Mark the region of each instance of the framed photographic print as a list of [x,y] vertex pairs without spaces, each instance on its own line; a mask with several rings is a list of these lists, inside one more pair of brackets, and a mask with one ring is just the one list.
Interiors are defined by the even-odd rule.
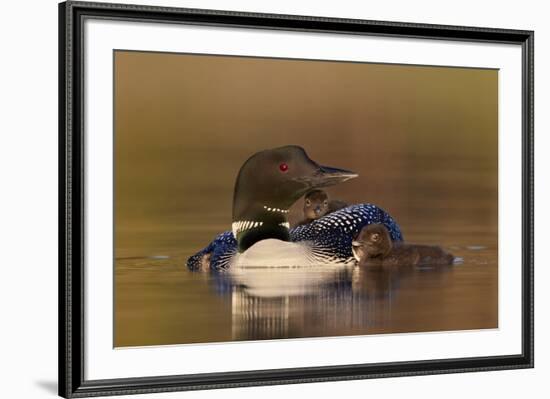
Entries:
[[77,397],[492,370],[533,367],[533,32],[528,31],[96,3],[66,2],[59,5],[60,159],[59,373],[61,397]]

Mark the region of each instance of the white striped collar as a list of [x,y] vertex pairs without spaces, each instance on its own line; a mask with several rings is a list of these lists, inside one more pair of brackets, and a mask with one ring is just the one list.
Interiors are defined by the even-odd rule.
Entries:
[[[237,235],[242,232],[255,228],[261,227],[263,224],[263,222],[253,221],[248,221],[244,220],[246,221],[236,221],[232,223],[232,230],[234,238],[237,239]],[[287,229],[290,229],[290,225],[289,222],[282,222],[278,224],[278,225]]]

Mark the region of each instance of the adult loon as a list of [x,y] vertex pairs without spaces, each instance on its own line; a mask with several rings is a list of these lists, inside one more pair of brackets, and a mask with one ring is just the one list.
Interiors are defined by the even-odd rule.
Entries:
[[289,208],[301,197],[312,189],[337,184],[359,176],[349,171],[320,165],[310,159],[303,148],[298,146],[285,146],[259,152],[251,156],[240,169],[235,185],[233,201],[233,217],[232,230],[220,234],[206,247],[188,259],[187,265],[192,271],[207,268],[214,270],[224,270],[236,265],[249,264],[259,266],[279,265],[294,266],[317,265],[325,263],[348,263],[353,261],[352,241],[363,226],[373,223],[380,223],[386,226],[393,241],[402,241],[402,235],[399,227],[390,215],[375,205],[369,204],[352,205],[329,214],[310,223],[291,229],[287,218]]

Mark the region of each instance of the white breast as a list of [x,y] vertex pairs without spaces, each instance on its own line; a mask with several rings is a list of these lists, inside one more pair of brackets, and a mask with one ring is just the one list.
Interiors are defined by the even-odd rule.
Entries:
[[307,242],[295,243],[272,239],[266,239],[256,243],[243,253],[235,255],[228,270],[235,282],[243,286],[245,291],[248,295],[268,297],[302,295],[333,279],[335,273],[349,266],[341,263],[327,264],[322,264],[312,255],[312,251]]
[[236,255],[232,258],[230,268],[259,268],[296,267],[311,266],[316,264],[311,249],[306,242],[295,243],[282,241],[277,239],[266,239],[257,242],[244,252]]

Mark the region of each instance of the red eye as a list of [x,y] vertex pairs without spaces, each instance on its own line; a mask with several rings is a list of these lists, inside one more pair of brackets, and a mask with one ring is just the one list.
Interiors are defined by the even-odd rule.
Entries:
[[279,166],[279,168],[281,172],[285,172],[288,171],[288,167],[289,168],[287,164],[285,163],[281,163]]

